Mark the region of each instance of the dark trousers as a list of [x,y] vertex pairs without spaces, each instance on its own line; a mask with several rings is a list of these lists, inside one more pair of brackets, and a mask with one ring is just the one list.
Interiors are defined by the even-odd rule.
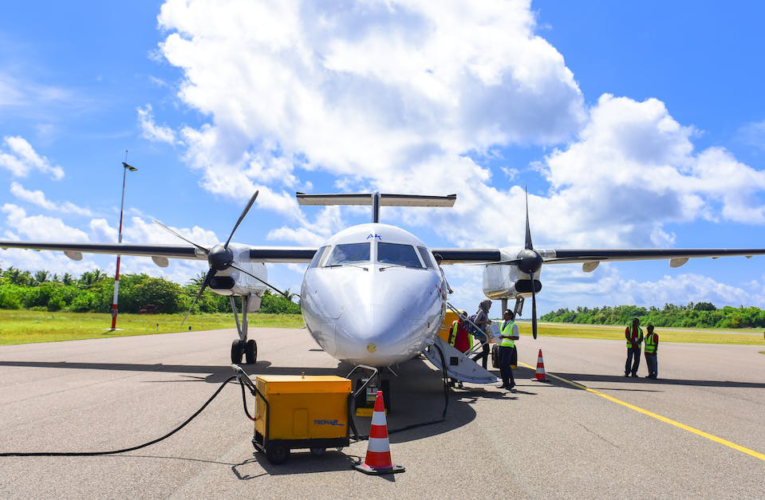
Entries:
[[641,349],[628,348],[627,353],[627,358],[625,366],[625,375],[632,373],[632,375],[636,375],[639,367],[640,361]]
[[488,358],[490,350],[488,343],[484,343],[482,346],[482,352],[476,355],[471,359],[477,363],[482,358],[482,367],[487,370]]
[[653,378],[657,377],[658,362],[656,353],[651,354],[645,353],[646,362],[648,366],[649,376]]
[[509,386],[515,386],[514,378],[511,366],[512,362],[512,355],[515,348],[499,346],[498,351],[498,359],[501,376],[504,385]]

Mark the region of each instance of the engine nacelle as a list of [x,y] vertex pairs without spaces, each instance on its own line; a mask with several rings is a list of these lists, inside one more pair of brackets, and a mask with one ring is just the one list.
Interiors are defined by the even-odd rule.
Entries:
[[[483,278],[483,291],[486,297],[493,300],[504,299],[511,299],[520,296],[530,296],[532,292],[532,286],[534,286],[536,294],[542,289],[542,285],[538,278],[541,273],[541,268],[535,275],[533,285],[532,283],[528,274],[521,272],[517,265],[507,264],[500,265],[488,265],[484,267]],[[512,260],[517,258],[521,248],[506,248],[501,250],[501,258],[504,260]]]
[[[255,278],[232,268],[222,271],[218,271],[208,286],[216,293],[222,295],[253,295],[250,301],[250,313],[259,310],[260,298],[267,287]],[[268,281],[267,268],[262,262],[249,262],[249,247],[232,243],[228,246],[234,251],[234,265],[265,281]]]

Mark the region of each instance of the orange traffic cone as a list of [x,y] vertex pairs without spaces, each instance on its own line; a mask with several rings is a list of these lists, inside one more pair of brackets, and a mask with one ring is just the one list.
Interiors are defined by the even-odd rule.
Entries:
[[531,380],[542,382],[548,382],[546,375],[543,358],[542,351],[541,349],[539,350],[537,366],[534,379]]
[[376,397],[374,411],[372,418],[370,430],[368,449],[364,463],[354,465],[354,468],[366,474],[374,475],[391,474],[406,471],[403,466],[394,465],[391,458],[387,427],[387,424],[382,391],[378,390]]

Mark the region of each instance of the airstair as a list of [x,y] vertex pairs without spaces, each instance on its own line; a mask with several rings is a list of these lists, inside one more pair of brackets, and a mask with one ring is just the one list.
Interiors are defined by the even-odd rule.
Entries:
[[426,348],[423,352],[430,362],[440,370],[444,369],[441,356],[443,352],[443,359],[446,363],[446,372],[449,377],[460,381],[478,384],[489,384],[498,382],[498,378],[478,364],[465,354],[456,349],[439,337],[434,338],[434,343]]

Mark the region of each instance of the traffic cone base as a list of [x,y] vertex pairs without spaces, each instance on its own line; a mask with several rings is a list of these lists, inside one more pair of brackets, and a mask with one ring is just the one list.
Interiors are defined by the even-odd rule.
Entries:
[[394,464],[391,458],[387,426],[386,416],[382,394],[382,391],[378,391],[376,396],[374,412],[372,416],[367,454],[364,463],[354,464],[355,469],[369,475],[376,475],[391,474],[405,472],[405,468]]
[[544,382],[549,382],[546,376],[542,352],[540,348],[538,355],[538,359],[537,366],[534,378],[530,379],[533,381]]

